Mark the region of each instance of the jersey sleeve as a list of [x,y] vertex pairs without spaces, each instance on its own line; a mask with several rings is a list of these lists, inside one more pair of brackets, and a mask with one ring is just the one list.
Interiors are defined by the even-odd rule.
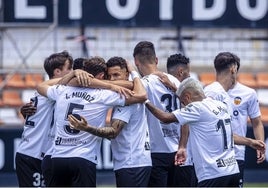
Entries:
[[65,86],[63,85],[52,85],[54,86],[50,86],[47,91],[47,97],[52,100],[57,100],[57,98],[59,95],[59,94],[63,92]]
[[200,112],[200,108],[198,104],[192,103],[181,109],[178,109],[172,112],[175,116],[181,125],[187,124],[191,122],[194,122],[199,121],[201,115]]
[[259,105],[258,98],[256,92],[254,91],[251,96],[248,102],[248,114],[251,119],[254,118],[255,118],[261,115]]
[[204,89],[205,96],[213,99],[216,100],[224,102],[223,96],[222,95],[221,96],[219,92],[206,89]]
[[102,90],[99,97],[100,97],[100,101],[101,99],[103,103],[109,106],[124,106],[125,104],[125,96],[122,95],[116,92],[109,90]]
[[116,119],[121,120],[127,123],[129,122],[132,114],[131,105],[129,106],[119,106],[115,107],[112,115],[112,119]]

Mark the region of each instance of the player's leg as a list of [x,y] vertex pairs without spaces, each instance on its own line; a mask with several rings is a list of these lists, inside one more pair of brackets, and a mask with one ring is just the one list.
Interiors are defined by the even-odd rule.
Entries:
[[173,185],[174,177],[174,170],[175,166],[174,163],[175,153],[153,153],[151,154],[152,160],[152,169],[150,178],[149,182],[149,186],[152,187],[162,187],[171,186]]
[[174,185],[172,186],[177,187],[196,187],[197,185],[197,178],[195,173],[194,166],[190,165],[186,165],[188,166],[176,166],[175,169]]
[[216,178],[206,180],[199,182],[197,186],[200,187],[238,187],[239,185],[239,173],[235,174],[229,175],[228,176],[224,176]]
[[47,186],[51,186],[52,170],[52,162],[51,155],[47,155],[43,158],[41,166],[42,170],[42,173],[44,177],[46,187]]
[[20,187],[39,187],[44,186],[44,182],[43,177],[41,171],[41,160],[19,153],[16,153],[15,159],[16,167],[16,172],[18,180],[18,182]]
[[151,171],[151,167],[149,166],[145,167],[127,168],[116,170],[115,171],[116,183],[117,187],[148,187],[149,180]]
[[73,160],[69,162],[69,166],[71,170],[72,174],[72,186],[75,187],[96,187],[96,164],[90,161],[83,158],[75,157],[71,159]]
[[244,177],[244,171],[245,161],[243,160],[237,160],[237,161],[239,168],[240,173],[238,174],[240,174],[239,181],[239,187],[243,187]]
[[54,187],[71,187],[72,185],[71,178],[71,171],[69,168],[69,159],[71,158],[53,158],[51,159],[52,163],[52,171],[51,186]]

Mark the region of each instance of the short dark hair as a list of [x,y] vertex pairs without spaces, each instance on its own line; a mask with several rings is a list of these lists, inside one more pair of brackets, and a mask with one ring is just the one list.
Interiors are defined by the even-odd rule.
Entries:
[[169,69],[177,65],[186,65],[190,63],[190,62],[189,58],[188,58],[182,54],[172,54],[174,55],[170,55],[167,60],[167,69]]
[[126,68],[124,69],[128,70],[127,67],[127,63],[125,59],[121,57],[115,56],[113,57],[112,57],[108,60],[106,64],[108,69],[110,67],[118,66],[122,69]]
[[142,41],[140,42],[136,45],[134,49],[133,56],[134,58],[138,58],[141,63],[145,62],[147,60],[151,60],[151,59],[156,57],[155,49],[153,43],[148,41]]
[[102,57],[96,56],[94,57],[92,57],[88,59],[85,59],[83,62],[83,70],[84,70],[89,73],[93,75],[94,77],[100,73],[104,72],[105,73],[106,73],[107,67],[107,66],[104,59]]
[[74,58],[73,69],[74,70],[79,69],[83,69],[83,62],[87,59],[85,58],[76,58],[75,60]]
[[240,66],[240,62],[238,61],[240,61],[238,57],[230,52],[222,52],[220,53],[215,57],[214,62],[214,67],[217,73],[219,73],[227,69],[233,65],[237,65]]
[[62,69],[62,68],[67,60],[69,60],[70,64],[68,65],[70,66],[69,68],[71,69],[73,65],[73,59],[71,55],[66,51],[61,51],[63,52],[55,53],[51,54],[50,56],[45,59],[44,64],[44,68],[48,75],[50,79],[53,78],[54,74],[54,70],[58,68],[58,69]]

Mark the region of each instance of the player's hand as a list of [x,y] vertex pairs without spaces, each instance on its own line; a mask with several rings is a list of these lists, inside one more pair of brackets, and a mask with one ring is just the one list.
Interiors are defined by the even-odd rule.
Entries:
[[179,148],[175,156],[175,163],[173,163],[177,166],[178,165],[183,165],[185,163],[187,156],[186,149],[184,148]]
[[153,73],[153,74],[158,76],[160,81],[167,87],[169,88],[174,92],[176,92],[177,88],[176,85],[169,80],[167,75],[162,72],[158,71],[156,72]]
[[265,151],[256,150],[258,151],[256,151],[257,155],[257,164],[259,164],[263,162],[264,162],[265,158],[266,158],[265,155]]
[[21,107],[20,111],[24,118],[27,116],[28,116],[32,115],[36,113],[36,106],[35,108],[32,102],[28,102],[30,103],[27,103]]
[[133,91],[123,87],[115,85],[111,85],[111,90],[116,92],[124,96],[126,97],[124,98],[129,98],[129,97],[134,95],[134,92]]
[[92,78],[94,78],[94,76],[85,71],[80,69],[76,69],[75,71],[74,69],[74,74],[77,79],[77,80],[80,85],[84,87],[88,87],[90,84]]
[[256,150],[260,150],[258,151],[265,153],[266,145],[263,141],[260,140],[250,139],[251,140],[250,147],[251,147]]
[[81,120],[77,119],[74,115],[70,114],[71,115],[68,115],[69,124],[71,128],[79,130],[85,131],[87,126],[88,126],[87,123],[86,119],[84,117],[80,116]]

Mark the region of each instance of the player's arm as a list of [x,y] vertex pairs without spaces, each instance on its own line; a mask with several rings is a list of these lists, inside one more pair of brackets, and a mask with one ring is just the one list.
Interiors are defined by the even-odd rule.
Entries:
[[155,106],[149,101],[147,100],[145,105],[152,114],[162,122],[165,123],[179,122],[178,121],[174,114],[169,112],[166,112],[160,109]]
[[245,145],[250,147],[256,150],[260,150],[261,152],[265,152],[266,146],[266,144],[261,140],[256,140],[251,138],[240,136],[236,134],[233,134],[234,142],[235,144],[240,145]]
[[154,74],[158,76],[160,81],[167,87],[169,88],[174,92],[178,91],[177,90],[177,86],[169,80],[167,75],[162,72],[158,71],[154,73]]
[[251,125],[252,123],[254,135],[257,140],[261,140],[264,141],[264,127],[262,121],[261,122],[261,118],[260,116],[255,118],[250,119],[251,121]]
[[86,85],[87,81],[84,80],[86,80],[90,81],[91,76],[85,73],[85,71],[79,70],[74,70],[76,71],[72,71],[61,78],[58,78],[50,79],[39,84],[38,83],[37,89],[38,93],[44,96],[47,96],[47,91],[49,87],[54,85],[57,84],[62,84],[64,85],[70,82],[71,79],[72,81],[72,78],[77,77],[79,78],[80,75],[79,83],[80,82]]
[[133,92],[130,90],[126,88],[112,83],[113,82],[108,82],[104,80],[100,80],[93,77],[94,76],[90,74],[85,71],[77,69],[77,70],[72,71],[66,75],[61,78],[58,83],[59,84],[77,87],[84,87],[93,88],[108,89],[117,92],[125,96],[126,97],[133,95]]
[[[260,140],[264,141],[264,129],[263,124],[261,120],[261,117],[259,116],[255,118],[250,118],[251,123],[253,128],[254,137],[258,140]],[[257,162],[258,164],[263,162],[264,161],[266,157],[265,156],[265,152],[263,152],[260,150],[255,151],[257,152]]]
[[37,89],[38,93],[46,97],[47,97],[47,91],[49,87],[54,85],[58,83],[61,79],[62,78],[54,78],[56,79],[51,79],[43,82],[39,84],[38,83]]
[[31,103],[33,102],[31,102],[24,104],[20,109],[20,111],[24,118],[26,118],[26,116],[30,116],[36,113],[36,107]]
[[137,103],[142,103],[146,101],[147,97],[147,93],[141,81],[137,72],[135,71],[131,71],[131,73],[133,81],[133,95],[129,97],[126,98],[125,105],[127,105]]
[[133,90],[134,85],[132,81],[122,80],[112,80],[114,81],[108,80],[104,80],[104,82],[111,84],[112,84],[126,88],[130,90]]
[[[78,84],[86,87],[90,85],[90,82],[93,77],[94,79],[94,76],[85,71],[80,69],[76,69],[65,75],[59,80],[58,84],[66,85],[68,84],[73,86],[78,85]],[[75,77],[75,81],[74,79]]]
[[189,135],[189,129],[188,125],[183,125],[181,128],[181,135],[179,140],[179,144],[177,152],[175,156],[175,165],[183,165],[185,162],[187,158],[187,143]]
[[123,120],[114,119],[111,121],[111,125],[110,126],[102,127],[96,127],[88,124],[85,118],[81,116],[81,120],[79,120],[72,115],[69,115],[68,118],[70,125],[72,128],[84,131],[92,134],[96,136],[112,139],[116,138],[117,136],[121,131],[126,123],[127,122],[121,121]]

